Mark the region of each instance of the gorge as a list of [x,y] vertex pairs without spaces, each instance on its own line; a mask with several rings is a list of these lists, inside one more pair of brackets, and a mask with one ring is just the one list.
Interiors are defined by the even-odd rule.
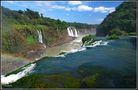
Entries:
[[[128,2],[124,2],[118,6],[115,11],[109,14],[99,25],[95,25],[80,23],[71,23],[58,20],[60,19],[55,20],[47,17],[43,17],[37,12],[27,9],[24,11],[13,11],[3,7],[1,7],[3,10],[3,20],[2,37],[2,53],[12,53],[16,54],[20,52],[24,57],[28,58],[27,54],[28,55],[36,56],[38,53],[42,56],[37,59],[31,59],[31,62],[17,69],[7,73],[5,75],[1,75],[2,87],[5,88],[67,88],[116,88],[136,88],[136,50],[137,46],[136,42],[137,38],[136,33],[136,23],[135,9],[136,11],[135,3]],[[44,53],[40,54],[41,50]],[[128,18],[124,17],[128,15]],[[133,5],[133,7],[130,6]]]
[[[94,25],[79,23],[71,23],[63,21],[51,19],[52,18],[42,17],[40,16],[38,12],[27,9],[25,10],[27,11],[14,11],[4,7],[1,7],[2,11],[3,11],[2,16],[3,20],[2,18],[2,38],[2,52],[5,53],[9,53],[17,55],[15,56],[20,56],[28,58],[27,53],[31,51],[37,52],[37,50],[42,49],[47,47],[51,47],[71,41],[73,38],[71,37],[78,37],[78,32],[77,30],[81,28],[87,29],[89,32],[89,29],[97,27]],[[69,26],[71,26],[76,27],[69,30],[67,30]],[[30,60],[32,58],[30,57],[29,57]],[[31,18],[30,16],[31,13]],[[34,59],[33,57],[32,60]],[[33,16],[32,14],[33,12]]]

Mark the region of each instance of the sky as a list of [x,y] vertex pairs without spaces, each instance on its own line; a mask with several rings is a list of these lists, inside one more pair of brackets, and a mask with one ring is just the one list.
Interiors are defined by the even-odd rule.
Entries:
[[38,12],[43,14],[43,16],[48,17],[55,19],[60,19],[62,21],[72,22],[76,22],[92,24],[100,24],[108,14],[116,10],[114,9],[122,3],[122,1],[2,1],[2,6],[3,6],[12,10],[26,10],[26,8],[27,8],[34,11],[38,11]]

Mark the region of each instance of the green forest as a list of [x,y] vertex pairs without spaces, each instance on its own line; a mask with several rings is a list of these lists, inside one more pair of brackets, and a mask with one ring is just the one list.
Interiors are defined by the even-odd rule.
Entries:
[[134,2],[125,2],[123,3],[116,8],[116,11],[113,12],[108,15],[107,16],[104,20],[97,28],[97,36],[102,36],[111,35],[115,36],[116,35],[128,34],[132,35],[136,33],[136,3]]
[[18,11],[7,9],[9,8],[1,7],[2,13],[2,51],[5,53],[21,53],[21,55],[26,54],[26,51],[28,51],[32,49],[37,49],[41,48],[42,45],[38,42],[38,37],[37,30],[41,30],[43,37],[44,44],[45,44],[49,47],[56,45],[60,42],[64,41],[67,37],[67,30],[66,30],[68,26],[73,26],[77,28],[78,29],[88,29],[94,27],[94,28],[98,25],[89,25],[89,24],[73,22],[74,23],[62,21],[58,19],[57,20],[46,17],[43,16],[43,14],[39,14],[39,12],[33,11],[29,9],[24,10],[18,10]]

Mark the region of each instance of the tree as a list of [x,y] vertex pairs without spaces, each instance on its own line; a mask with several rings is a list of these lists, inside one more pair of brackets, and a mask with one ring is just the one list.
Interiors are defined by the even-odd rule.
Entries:
[[122,31],[124,31],[128,33],[131,32],[136,32],[136,3],[134,2],[123,2],[123,3],[115,9],[117,10],[113,12],[108,15],[107,16],[101,24],[97,27],[97,31],[96,35],[99,36],[105,36],[109,34],[110,30],[111,30],[117,27]]
[[33,19],[40,18],[39,13],[31,10],[27,8],[25,12],[25,14],[30,18],[28,19],[32,19],[35,18]]

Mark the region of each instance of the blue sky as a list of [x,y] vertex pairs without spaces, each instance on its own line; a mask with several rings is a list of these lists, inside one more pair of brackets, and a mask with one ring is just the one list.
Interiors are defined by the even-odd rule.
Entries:
[[114,9],[123,2],[121,1],[2,1],[2,6],[3,6],[10,9],[15,10],[25,10],[27,8],[32,9],[30,10],[38,11],[38,12],[43,14],[45,17],[49,17],[55,19],[59,19],[63,21],[63,20],[69,22],[77,22],[93,24],[97,24],[101,23],[104,18],[110,13],[116,10]]

